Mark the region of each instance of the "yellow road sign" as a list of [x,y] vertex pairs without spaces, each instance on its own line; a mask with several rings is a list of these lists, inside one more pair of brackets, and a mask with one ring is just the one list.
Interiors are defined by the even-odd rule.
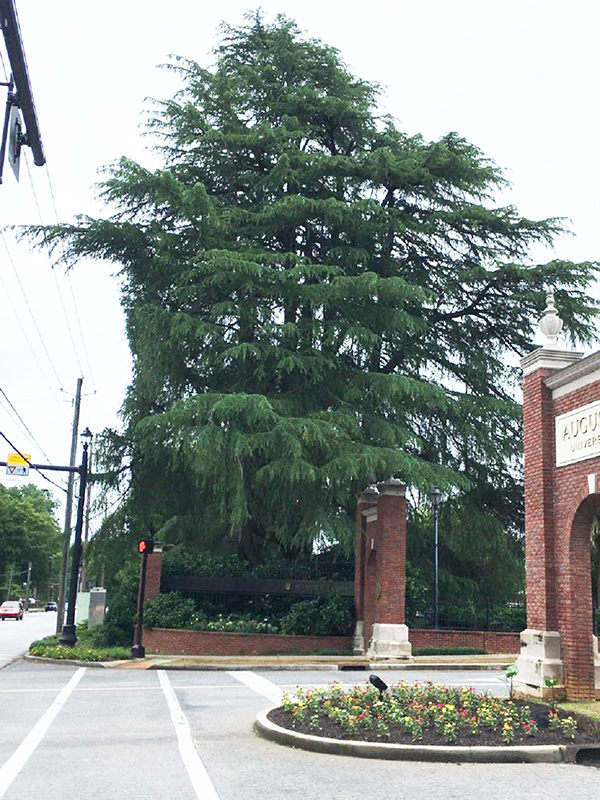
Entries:
[[23,465],[28,466],[31,459],[31,455],[27,454],[23,454],[24,457],[16,453],[9,453],[7,460],[7,465]]

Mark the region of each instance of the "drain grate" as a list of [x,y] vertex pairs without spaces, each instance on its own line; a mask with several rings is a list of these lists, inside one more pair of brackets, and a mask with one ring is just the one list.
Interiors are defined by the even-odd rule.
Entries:
[[592,747],[584,747],[579,749],[576,754],[575,759],[576,764],[600,767],[600,747],[590,746]]

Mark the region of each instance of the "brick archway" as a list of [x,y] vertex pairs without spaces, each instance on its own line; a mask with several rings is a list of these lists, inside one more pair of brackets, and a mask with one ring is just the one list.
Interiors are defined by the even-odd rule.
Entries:
[[[554,336],[548,336],[546,344],[523,359],[523,423],[525,470],[525,532],[527,587],[527,628],[521,635],[521,652],[517,662],[516,689],[524,693],[547,697],[558,690],[571,699],[590,699],[600,693],[600,661],[593,636],[590,552],[590,534],[592,521],[600,506],[600,351],[587,357],[557,347]],[[595,679],[596,668],[599,674],[598,688]],[[553,302],[548,303],[554,315]]]
[[596,695],[595,678],[595,650],[593,631],[593,611],[590,548],[590,533],[594,517],[600,507],[600,495],[595,493],[584,497],[578,498],[580,502],[572,515],[571,525],[566,524],[566,532],[569,538],[565,544],[564,553],[565,563],[560,572],[565,574],[566,578],[564,588],[559,597],[558,609],[559,629],[565,632],[562,638],[562,657],[564,668],[564,683],[569,699],[591,699]]

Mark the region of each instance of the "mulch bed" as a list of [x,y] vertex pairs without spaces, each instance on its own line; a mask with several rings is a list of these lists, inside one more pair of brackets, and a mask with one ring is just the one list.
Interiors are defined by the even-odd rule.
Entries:
[[[476,734],[460,731],[455,741],[449,743],[433,729],[424,729],[422,739],[415,742],[410,735],[394,726],[390,726],[389,736],[379,737],[376,731],[358,730],[351,732],[345,730],[334,721],[323,715],[319,716],[319,729],[312,726],[309,720],[302,722],[294,722],[292,714],[279,707],[268,712],[268,720],[283,728],[305,734],[342,740],[404,744],[454,746],[506,746],[497,731],[482,730]],[[532,716],[538,723],[538,733],[533,737],[517,732],[512,745],[538,745],[587,744],[600,743],[600,724],[586,717],[570,713],[561,715],[574,717],[579,725],[574,739],[566,738],[561,731],[550,730],[548,726],[548,707],[540,704],[515,700],[517,707],[528,706]]]

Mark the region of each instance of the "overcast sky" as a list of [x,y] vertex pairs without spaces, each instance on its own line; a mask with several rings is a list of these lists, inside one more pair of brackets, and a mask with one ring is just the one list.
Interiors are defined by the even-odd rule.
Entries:
[[[557,240],[555,250],[535,254],[540,262],[557,257],[578,261],[600,259],[597,188],[600,184],[600,161],[598,154],[599,3],[595,0],[410,0],[353,4],[262,0],[261,7],[268,20],[280,12],[294,18],[303,32],[339,49],[350,69],[359,77],[383,84],[381,111],[393,114],[401,130],[433,139],[455,130],[503,167],[513,187],[499,201],[515,205],[530,218],[567,217],[574,235]],[[15,0],[48,167],[35,167],[28,148],[18,184],[7,165],[0,191],[0,226],[71,221],[76,214],[101,215],[93,189],[100,168],[125,155],[150,165],[142,132],[146,97],[168,98],[179,85],[174,75],[157,68],[172,52],[210,67],[220,21],[236,25],[254,5],[233,0],[210,4],[199,0],[104,0],[100,4],[73,0]],[[131,369],[114,266],[83,262],[67,277],[47,256],[33,253],[4,230],[0,245],[0,311],[2,319],[2,368],[0,372],[0,432],[36,463],[68,464],[76,378],[84,377],[80,430],[87,425],[95,433],[115,423]],[[9,72],[8,58],[0,41],[2,78]],[[0,461],[13,449],[0,439]],[[7,486],[22,480],[1,476]],[[40,478],[32,479],[41,486],[52,487]]]

